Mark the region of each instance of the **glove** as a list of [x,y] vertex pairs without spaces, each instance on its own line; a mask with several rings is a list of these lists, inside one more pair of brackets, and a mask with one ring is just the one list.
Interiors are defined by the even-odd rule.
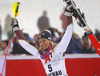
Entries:
[[76,18],[77,17],[77,13],[75,11],[76,3],[75,5],[74,1],[70,0],[63,0],[65,1],[67,5],[66,4],[65,15],[68,16],[74,16]]
[[73,6],[70,0],[63,0],[65,1],[67,5],[66,6],[65,12],[65,16],[72,16],[73,14]]
[[14,32],[18,30],[20,30],[18,23],[18,20],[13,18],[12,19],[11,25],[12,27]]

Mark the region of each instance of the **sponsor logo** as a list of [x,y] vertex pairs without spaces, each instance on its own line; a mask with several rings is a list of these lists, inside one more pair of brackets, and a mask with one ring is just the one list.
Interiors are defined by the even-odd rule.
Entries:
[[52,38],[48,37],[49,40],[52,40],[50,39]]

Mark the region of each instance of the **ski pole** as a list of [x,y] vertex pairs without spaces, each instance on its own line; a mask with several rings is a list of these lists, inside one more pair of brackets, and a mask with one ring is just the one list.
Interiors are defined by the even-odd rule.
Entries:
[[[19,14],[19,6],[20,2],[16,2],[13,4],[12,11],[13,9],[14,18],[16,18]],[[7,51],[6,52],[4,61],[2,69],[1,76],[3,76],[3,71],[5,66],[7,55],[10,44],[12,35],[13,33],[13,29],[12,29],[10,34],[9,41],[7,48]]]

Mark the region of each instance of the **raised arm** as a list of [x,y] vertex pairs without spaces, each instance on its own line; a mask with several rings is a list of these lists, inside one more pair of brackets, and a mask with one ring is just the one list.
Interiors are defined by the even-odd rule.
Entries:
[[56,49],[60,51],[58,52],[65,52],[70,41],[72,36],[73,30],[72,17],[67,17],[67,20],[69,24],[66,25],[68,25],[64,35],[61,40],[55,48]]
[[37,56],[38,52],[38,50],[33,46],[28,43],[27,39],[23,36],[22,32],[19,27],[18,22],[16,19],[12,19],[12,24],[13,30],[16,34],[18,38],[18,40],[20,44],[24,49],[30,53],[35,56]]
[[72,18],[72,11],[69,10],[73,7],[71,5],[67,5],[66,8],[65,13],[66,18],[67,16],[67,22],[66,26],[67,24],[67,28],[65,32],[65,33],[60,42],[55,48],[56,51],[59,52],[56,50],[60,50],[58,51],[62,53],[65,52],[71,39],[73,31],[73,27]]

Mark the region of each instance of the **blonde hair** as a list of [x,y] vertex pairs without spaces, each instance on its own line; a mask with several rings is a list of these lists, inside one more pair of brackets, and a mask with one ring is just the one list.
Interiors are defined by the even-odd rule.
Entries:
[[[50,42],[51,47],[52,45],[52,50],[54,53],[54,47],[58,44],[56,43],[55,43],[49,40]],[[40,45],[39,50],[44,51],[41,47]]]

